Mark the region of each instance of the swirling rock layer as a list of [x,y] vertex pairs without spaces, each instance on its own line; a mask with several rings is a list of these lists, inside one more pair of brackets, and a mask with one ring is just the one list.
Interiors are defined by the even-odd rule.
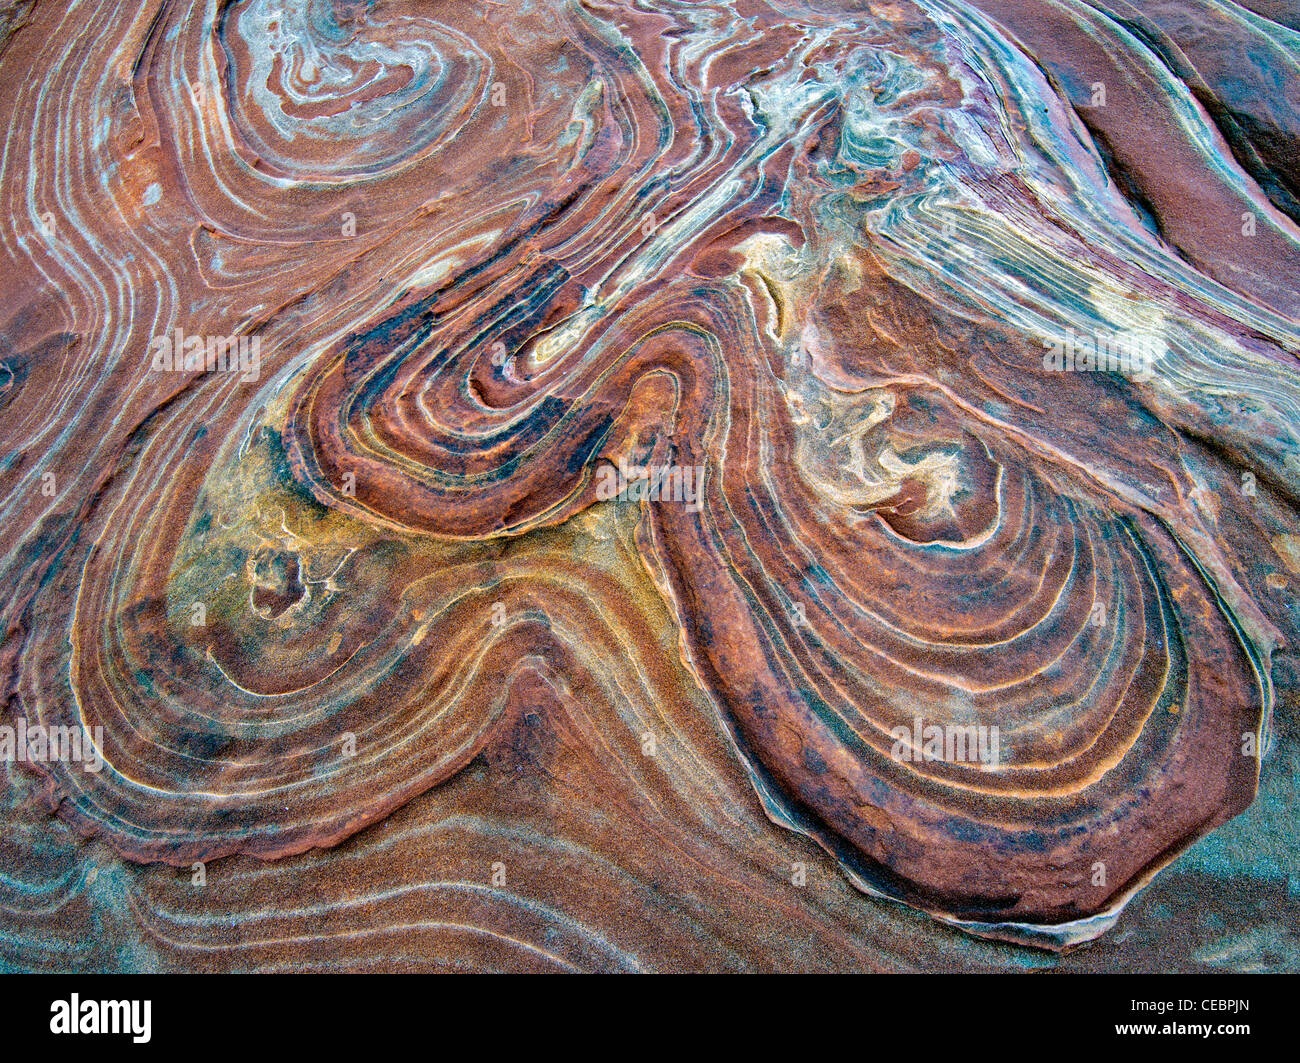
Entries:
[[[4,290],[0,292],[7,727],[85,736],[87,757],[12,756],[3,764],[2,961],[18,968],[929,969],[1048,962],[955,932],[1056,950],[1097,938],[1162,867],[1232,817],[1233,860],[1190,855],[1168,897],[1213,892],[1202,866],[1258,884],[1224,934],[1287,922],[1279,823],[1295,813],[1290,731],[1300,558],[1300,343],[1299,35],[1274,4],[893,3],[242,3],[12,5],[0,17]],[[1289,965],[1298,951],[1266,934],[1249,948],[1196,938],[1166,964]],[[1146,905],[1139,931],[1170,918]]]

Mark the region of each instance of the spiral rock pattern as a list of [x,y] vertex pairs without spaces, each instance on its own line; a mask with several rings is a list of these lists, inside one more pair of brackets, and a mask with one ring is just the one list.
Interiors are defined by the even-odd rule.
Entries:
[[[84,733],[103,767],[50,758],[4,764],[3,937],[13,966],[681,969],[992,966],[998,954],[861,894],[895,900],[977,936],[1058,949],[1096,938],[1183,849],[1250,806],[1294,689],[1300,542],[1300,228],[1300,35],[1267,5],[990,0],[446,3],[90,2],[10,5],[0,27],[3,113],[3,413],[7,724]],[[1050,362],[1081,338],[1142,353],[1140,372]],[[996,736],[994,758],[934,755],[929,731]],[[630,469],[670,471],[677,495],[660,494]]]

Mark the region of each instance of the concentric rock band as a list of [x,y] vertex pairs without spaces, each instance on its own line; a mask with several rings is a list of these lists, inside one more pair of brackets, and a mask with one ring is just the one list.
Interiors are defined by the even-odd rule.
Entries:
[[1057,950],[1095,939],[1180,852],[1251,806],[1294,706],[1300,538],[1300,206],[1300,27],[1266,3],[897,2],[179,3],[131,3],[11,4],[0,13],[4,289],[0,296],[7,725],[84,735],[100,759],[7,757],[0,927],[5,966],[302,968],[305,943],[346,945],[334,968],[689,969],[935,968],[985,946],[915,919],[896,946],[897,901],[975,935]]

